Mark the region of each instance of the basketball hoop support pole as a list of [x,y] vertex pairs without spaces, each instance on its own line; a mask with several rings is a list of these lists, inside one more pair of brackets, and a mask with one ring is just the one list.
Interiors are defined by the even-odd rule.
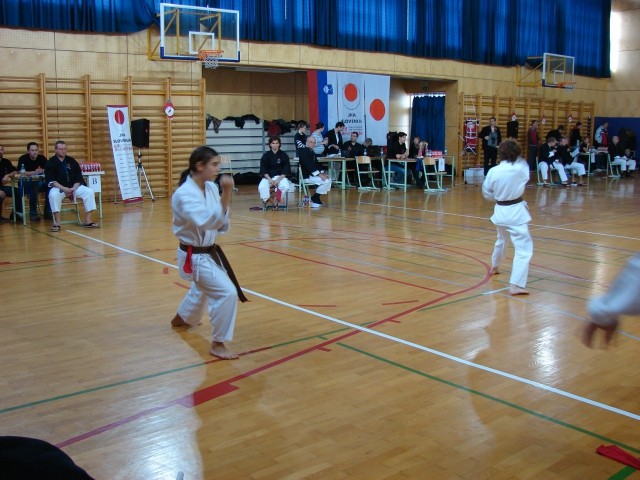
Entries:
[[137,170],[140,188],[142,191],[142,178],[144,178],[146,186],[153,203],[155,200],[155,198],[142,163],[142,155],[141,150],[142,149],[138,148],[138,155]]

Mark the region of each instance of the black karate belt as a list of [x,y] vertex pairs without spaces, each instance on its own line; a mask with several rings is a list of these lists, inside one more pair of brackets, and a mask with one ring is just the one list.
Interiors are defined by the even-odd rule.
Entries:
[[497,205],[503,206],[507,206],[517,204],[523,202],[523,197],[519,197],[517,198],[512,200],[502,201],[496,201]]
[[217,265],[225,269],[229,277],[236,288],[238,297],[243,303],[248,301],[242,290],[230,264],[227,258],[219,245],[215,244],[205,247],[196,247],[190,246],[180,243],[179,247],[182,251],[189,252],[190,249],[192,254],[209,254]]

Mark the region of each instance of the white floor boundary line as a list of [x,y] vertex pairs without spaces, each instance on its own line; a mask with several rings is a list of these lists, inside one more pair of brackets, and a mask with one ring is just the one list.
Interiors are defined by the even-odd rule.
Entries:
[[[640,421],[640,415],[627,411],[552,387],[516,375],[479,364],[418,344],[362,326],[354,324],[298,306],[277,299],[251,290],[243,288],[244,292],[264,299],[271,302],[321,318],[347,327],[356,330],[376,336],[447,359],[457,363],[481,370],[543,390],[589,405],[636,420]],[[176,269],[177,266],[109,243],[68,229],[67,232],[121,251]]]
[[[571,229],[560,227],[552,226],[530,223],[529,226],[539,229],[544,229],[559,230],[571,232],[581,233],[598,236],[602,236],[612,238],[631,240],[640,240],[638,237],[631,237],[595,232]],[[421,209],[409,208],[402,206],[387,205],[381,204],[370,203],[367,205],[379,206],[389,208],[397,208],[409,211],[415,211],[439,214],[440,215],[447,215],[480,220],[488,220],[488,217],[484,217],[471,215],[458,214],[439,211]]]

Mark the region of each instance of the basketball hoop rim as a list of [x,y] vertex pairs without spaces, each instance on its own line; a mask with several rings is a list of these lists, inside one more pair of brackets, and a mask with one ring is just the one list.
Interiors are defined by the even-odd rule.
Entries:
[[569,89],[573,90],[575,87],[577,82],[559,82],[555,84],[547,83],[543,83],[543,87],[554,88]]
[[224,52],[223,50],[200,50],[198,54],[198,56],[199,60],[204,61],[208,58],[212,57],[215,58],[221,58]]

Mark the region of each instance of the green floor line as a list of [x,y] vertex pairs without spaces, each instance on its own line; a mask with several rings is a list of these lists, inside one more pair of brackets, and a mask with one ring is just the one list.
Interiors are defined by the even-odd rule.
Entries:
[[70,393],[31,402],[2,409],[0,409],[0,414],[31,407],[51,402],[85,394],[133,383],[174,373],[205,365],[207,364],[205,362],[200,363],[165,371],[121,381],[110,384],[95,387]]
[[626,479],[638,471],[634,468],[629,466],[627,466],[617,473],[609,478],[608,480],[622,480]]
[[337,345],[367,356],[377,360],[443,384],[487,399],[547,421],[554,423],[558,425],[609,443],[614,444],[629,451],[636,453],[640,453],[640,448],[636,448],[614,440],[604,436],[546,415],[493,396],[453,382],[437,377],[377,355],[343,343],[338,342]]
[[[2,414],[39,405],[99,391],[163,376],[207,365],[210,362],[202,362],[194,364],[155,373],[122,381],[56,396],[0,409],[0,414]],[[344,332],[350,330],[349,326],[321,334],[316,334],[301,338],[273,345],[268,348],[272,349],[315,339],[320,339],[325,341],[332,335]],[[359,325],[366,326],[375,322],[369,321]]]

